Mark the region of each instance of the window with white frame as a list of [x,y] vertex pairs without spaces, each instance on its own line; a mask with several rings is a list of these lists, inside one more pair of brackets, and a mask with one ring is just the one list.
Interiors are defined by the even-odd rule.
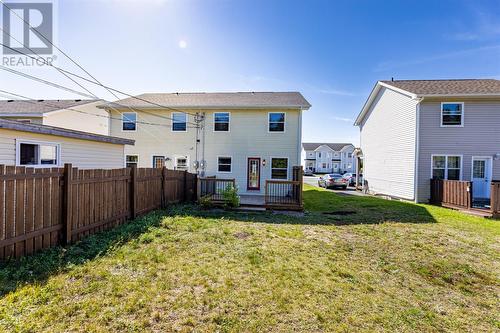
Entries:
[[136,131],[137,127],[137,114],[134,112],[124,112],[122,115],[122,130],[125,131]]
[[445,155],[439,156],[437,155],[432,157],[432,179],[461,180],[461,156],[451,156]]
[[348,153],[348,158],[352,158],[352,153]]
[[284,179],[284,180],[288,179],[288,159],[286,158],[272,158],[271,161],[271,178],[274,179]]
[[269,132],[284,132],[285,130],[285,113],[279,112],[281,113],[269,113],[269,121],[268,128]]
[[127,168],[132,167],[137,167],[138,165],[138,155],[126,155],[126,166]]
[[21,166],[56,166],[59,164],[60,154],[60,148],[59,144],[36,142],[18,142],[17,148],[16,155],[17,164]]
[[176,157],[175,169],[178,170],[188,170],[188,161],[186,157],[178,157],[177,159]]
[[219,113],[214,113],[214,131],[219,132],[228,132],[230,127],[230,114],[227,112],[223,112]]
[[320,151],[318,154],[318,158],[321,158],[322,157],[322,153]]
[[172,113],[172,131],[180,131],[184,132],[187,131],[187,115],[184,113]]
[[460,103],[441,103],[441,126],[463,126],[463,111],[464,103],[458,102]]
[[230,157],[218,157],[218,172],[224,172],[229,173],[231,172],[232,164],[232,158]]

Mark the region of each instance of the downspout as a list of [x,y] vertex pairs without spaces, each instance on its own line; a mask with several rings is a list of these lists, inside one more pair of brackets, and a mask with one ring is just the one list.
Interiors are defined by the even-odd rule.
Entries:
[[418,198],[419,176],[418,178],[419,169],[420,145],[420,106],[421,102],[425,99],[422,96],[421,98],[417,98],[416,113],[416,120],[415,147],[415,151],[414,174],[414,202],[416,203],[418,202]]

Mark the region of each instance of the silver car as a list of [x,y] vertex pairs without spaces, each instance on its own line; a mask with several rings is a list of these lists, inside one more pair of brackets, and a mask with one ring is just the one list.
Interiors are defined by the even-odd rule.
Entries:
[[347,189],[348,183],[348,179],[344,178],[341,174],[328,174],[319,178],[318,183],[318,187],[331,188],[340,187],[344,189]]

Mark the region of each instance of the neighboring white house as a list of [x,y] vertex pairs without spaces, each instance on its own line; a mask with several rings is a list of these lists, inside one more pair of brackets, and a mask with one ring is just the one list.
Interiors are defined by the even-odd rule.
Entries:
[[263,195],[265,191],[265,181],[270,179],[281,180],[292,180],[292,167],[300,165],[301,147],[302,112],[311,106],[299,92],[240,92],[238,93],[169,93],[147,94],[110,103],[100,106],[111,113],[111,135],[135,139],[135,146],[126,148],[126,158],[123,165],[145,167],[164,167],[195,172],[203,176],[215,176],[222,178],[235,179],[240,193]]
[[109,135],[109,115],[107,111],[98,108],[96,107],[104,102],[101,100],[40,100],[36,101],[18,100],[0,100],[0,118],[28,123],[33,123],[64,128],[91,133],[105,135]]
[[354,149],[354,145],[349,143],[302,143],[302,151],[303,165],[305,170],[309,170],[318,173],[354,173],[356,169],[356,165],[355,164],[356,160],[353,155]]
[[21,166],[39,168],[62,167],[66,163],[72,163],[74,167],[85,169],[111,169],[123,167],[124,151],[124,145],[134,145],[133,140],[88,133],[32,123],[29,123],[0,119],[0,165]]
[[360,147],[359,156],[363,161],[364,189],[369,192],[422,202],[428,201],[430,197],[430,179],[435,178],[453,180],[465,180],[473,182],[473,197],[479,199],[488,199],[490,195],[490,184],[492,180],[500,180],[500,81],[491,79],[466,79],[462,80],[415,80],[381,81],[377,82],[355,122],[360,129]]

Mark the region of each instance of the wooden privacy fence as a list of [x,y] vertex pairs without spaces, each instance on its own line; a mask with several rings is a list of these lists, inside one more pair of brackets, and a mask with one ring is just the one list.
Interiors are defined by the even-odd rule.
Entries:
[[472,206],[472,182],[466,181],[445,180],[437,179],[431,179],[431,203],[446,206],[470,209]]
[[63,168],[54,168],[38,169],[0,165],[0,259],[28,255],[40,250],[60,244],[68,244],[100,231],[111,228],[152,210],[164,207],[168,204],[196,200],[197,176],[183,171],[177,171],[164,169],[136,168],[128,168],[109,170],[79,170],[68,164]]

